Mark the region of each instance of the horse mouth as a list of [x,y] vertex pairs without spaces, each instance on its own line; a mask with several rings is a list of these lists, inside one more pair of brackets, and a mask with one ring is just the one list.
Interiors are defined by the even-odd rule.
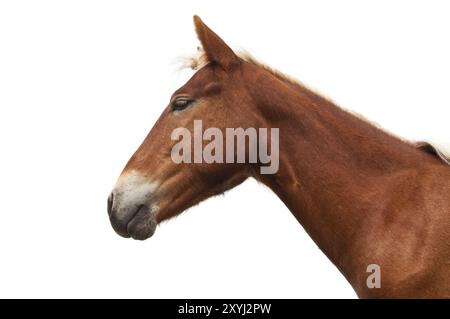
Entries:
[[128,238],[132,238],[136,240],[144,240],[150,238],[154,233],[156,229],[157,224],[153,213],[151,208],[141,204],[128,222],[124,223],[119,222],[113,218],[111,218],[111,223],[113,228],[117,234],[123,237]]

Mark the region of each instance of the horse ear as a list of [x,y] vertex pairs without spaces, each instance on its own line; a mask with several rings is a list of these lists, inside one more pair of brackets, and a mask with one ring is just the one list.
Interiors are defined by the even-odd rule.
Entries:
[[239,58],[225,42],[214,32],[196,15],[194,17],[194,22],[197,35],[210,62],[214,62],[218,64],[227,71],[234,66],[239,64]]

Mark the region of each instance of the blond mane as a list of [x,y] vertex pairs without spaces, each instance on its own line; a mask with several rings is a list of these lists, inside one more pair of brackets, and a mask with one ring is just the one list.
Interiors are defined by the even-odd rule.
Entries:
[[[236,53],[241,59],[245,61],[261,68],[267,71],[277,78],[284,82],[294,85],[304,87],[306,86],[297,79],[286,74],[260,61],[253,56],[248,52],[244,50],[241,50]],[[185,69],[187,68],[192,70],[197,71],[206,66],[210,62],[207,56],[202,47],[198,47],[197,51],[194,55],[182,57],[177,61],[180,63],[180,69]]]

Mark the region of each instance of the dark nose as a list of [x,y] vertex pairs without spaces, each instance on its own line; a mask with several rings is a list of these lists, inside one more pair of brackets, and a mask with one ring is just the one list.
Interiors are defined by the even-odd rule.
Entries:
[[131,236],[127,233],[127,223],[122,220],[118,219],[117,215],[115,210],[113,210],[114,198],[114,194],[112,191],[108,198],[107,203],[107,209],[109,218],[113,228],[118,234],[122,236],[127,238]]
[[111,217],[112,213],[113,202],[114,198],[114,193],[113,195],[112,191],[108,198],[107,205],[107,209],[109,217]]

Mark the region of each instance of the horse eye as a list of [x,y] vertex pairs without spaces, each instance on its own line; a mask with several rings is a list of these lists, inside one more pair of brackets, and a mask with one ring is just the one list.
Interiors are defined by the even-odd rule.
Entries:
[[172,103],[172,107],[173,111],[179,111],[183,110],[187,108],[191,105],[193,101],[188,99],[184,97],[180,98],[176,98]]

